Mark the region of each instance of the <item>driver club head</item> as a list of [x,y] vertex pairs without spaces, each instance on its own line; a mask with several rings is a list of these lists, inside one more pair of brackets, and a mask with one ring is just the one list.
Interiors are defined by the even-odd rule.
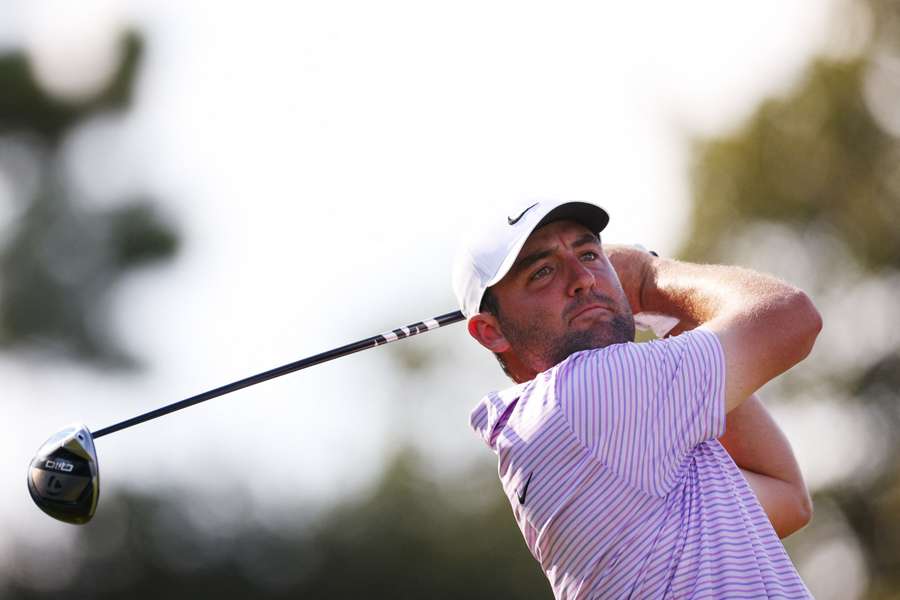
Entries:
[[27,479],[29,491],[34,502],[47,514],[59,520],[74,524],[86,524],[94,515],[99,497],[99,475],[97,458],[92,436],[85,425],[73,424],[55,434],[43,444],[30,464]]

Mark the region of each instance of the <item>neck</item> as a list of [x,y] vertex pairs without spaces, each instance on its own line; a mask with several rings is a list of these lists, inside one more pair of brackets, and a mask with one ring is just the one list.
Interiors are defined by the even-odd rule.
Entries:
[[510,352],[506,352],[502,356],[509,375],[515,383],[520,384],[531,380],[537,375],[538,371],[528,366],[517,356]]

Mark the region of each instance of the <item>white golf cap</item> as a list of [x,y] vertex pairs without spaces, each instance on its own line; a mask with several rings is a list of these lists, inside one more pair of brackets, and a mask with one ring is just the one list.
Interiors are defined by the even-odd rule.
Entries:
[[507,214],[499,214],[487,219],[465,236],[454,262],[452,280],[453,289],[462,312],[468,318],[480,312],[480,305],[486,289],[500,281],[509,271],[530,234],[539,227],[552,221],[571,220],[580,223],[597,234],[606,227],[610,217],[603,208],[593,203],[581,201],[554,201],[540,200],[520,203]]

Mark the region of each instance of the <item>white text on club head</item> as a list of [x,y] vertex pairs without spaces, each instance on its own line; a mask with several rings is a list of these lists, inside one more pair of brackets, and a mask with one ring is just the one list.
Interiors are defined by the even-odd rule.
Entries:
[[55,470],[63,472],[70,472],[74,470],[74,465],[67,461],[60,459],[48,459],[45,463],[44,467],[48,469]]

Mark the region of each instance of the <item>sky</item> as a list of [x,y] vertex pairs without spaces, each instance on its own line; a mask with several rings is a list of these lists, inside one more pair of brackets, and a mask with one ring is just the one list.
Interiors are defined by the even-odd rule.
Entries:
[[[613,217],[604,241],[641,243],[666,255],[678,250],[689,206],[688,140],[733,129],[763,97],[786,91],[815,52],[840,51],[840,36],[827,19],[841,0],[734,3],[456,2],[184,3],[116,0],[33,2],[18,0],[0,4],[0,49],[26,48],[44,85],[62,95],[88,94],[115,62],[118,34],[129,25],[144,35],[148,49],[131,111],[89,122],[67,141],[67,170],[89,203],[108,207],[130,191],[149,191],[181,231],[185,244],[175,261],[130,276],[117,291],[110,314],[121,340],[145,365],[143,372],[123,374],[0,354],[0,377],[5,382],[0,420],[16,425],[2,438],[0,530],[61,535],[68,526],[51,521],[32,505],[24,486],[25,467],[40,443],[68,422],[80,421],[95,429],[259,371],[456,308],[449,283],[450,262],[461,232],[476,214],[526,199],[546,197],[595,200]],[[406,342],[430,354],[430,368],[412,376],[401,368],[402,350],[377,349],[275,381],[97,440],[104,493],[127,488],[181,487],[215,494],[243,486],[264,515],[277,519],[299,498],[313,503],[365,493],[392,449],[411,442],[438,472],[491,463],[493,458],[467,427],[468,411],[483,393],[506,384],[496,364],[458,325]],[[0,181],[0,237],[15,212]],[[198,465],[215,467],[216,477],[198,476]]]

